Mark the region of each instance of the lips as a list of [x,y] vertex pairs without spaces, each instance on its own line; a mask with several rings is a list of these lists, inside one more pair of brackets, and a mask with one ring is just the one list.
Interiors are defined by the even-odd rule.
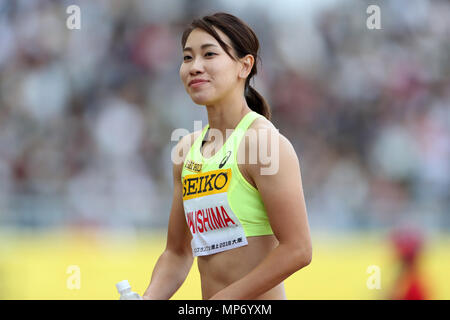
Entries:
[[197,86],[203,83],[209,82],[207,80],[199,79],[193,79],[195,80],[191,80],[188,85],[191,86]]

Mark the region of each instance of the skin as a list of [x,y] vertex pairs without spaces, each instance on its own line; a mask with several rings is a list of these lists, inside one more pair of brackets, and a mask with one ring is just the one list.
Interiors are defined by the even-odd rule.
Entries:
[[[198,267],[200,273],[203,299],[286,299],[283,281],[292,274],[310,263],[312,258],[312,247],[302,184],[300,166],[296,153],[291,143],[266,118],[259,118],[251,124],[248,131],[256,130],[258,139],[243,139],[238,150],[238,160],[244,152],[246,161],[237,166],[246,180],[259,191],[263,200],[274,235],[247,237],[249,245],[211,255],[198,257]],[[192,49],[184,51],[184,59],[180,69],[180,77],[187,92],[195,103],[206,106],[210,128],[220,130],[226,138],[225,130],[235,128],[241,119],[251,110],[245,101],[244,92],[245,81],[254,63],[253,55],[249,55],[237,60],[231,59],[212,36],[200,29],[195,29],[190,33],[185,46]],[[182,186],[181,182],[182,162],[173,165],[174,189],[172,206],[170,214],[166,249],[156,263],[149,286],[144,294],[144,299],[169,299],[182,284],[190,270],[193,260],[190,244],[192,237],[186,223],[182,199]],[[260,142],[265,136],[270,138],[263,140],[273,161],[278,161],[278,171],[272,175],[261,174],[261,169],[269,167],[258,155]],[[182,138],[177,145],[177,153],[183,161],[190,147],[201,131],[197,131]],[[211,139],[204,144],[203,151],[208,146],[218,151],[225,141]],[[194,78],[205,79],[209,81],[195,88],[187,84]],[[250,163],[248,155],[251,149],[257,151],[256,163]],[[231,47],[229,38],[216,28],[222,40]],[[273,144],[271,139],[278,139],[278,144]],[[206,44],[215,45],[201,48]]]

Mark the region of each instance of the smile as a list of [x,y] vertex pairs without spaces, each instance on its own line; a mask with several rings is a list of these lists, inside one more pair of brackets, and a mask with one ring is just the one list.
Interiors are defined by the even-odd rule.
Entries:
[[191,87],[196,88],[201,86],[207,83],[208,82],[199,82],[191,84]]
[[194,80],[190,82],[189,85],[191,87],[198,87],[208,82],[209,81],[204,80],[198,81],[199,80]]

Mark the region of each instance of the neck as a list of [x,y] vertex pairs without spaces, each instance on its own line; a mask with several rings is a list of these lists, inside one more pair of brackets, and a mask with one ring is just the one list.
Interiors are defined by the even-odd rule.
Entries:
[[226,129],[235,129],[241,119],[248,113],[252,111],[247,104],[244,95],[239,97],[230,97],[210,105],[206,105],[208,116],[209,129],[216,129],[221,131],[224,138],[226,135]]

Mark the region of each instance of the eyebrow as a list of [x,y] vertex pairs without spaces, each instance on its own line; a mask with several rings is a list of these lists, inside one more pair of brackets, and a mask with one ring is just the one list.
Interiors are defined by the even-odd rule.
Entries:
[[[207,47],[213,46],[218,47],[217,45],[213,44],[204,44],[199,48],[203,49]],[[182,50],[185,51],[193,51],[191,47],[186,47]]]

